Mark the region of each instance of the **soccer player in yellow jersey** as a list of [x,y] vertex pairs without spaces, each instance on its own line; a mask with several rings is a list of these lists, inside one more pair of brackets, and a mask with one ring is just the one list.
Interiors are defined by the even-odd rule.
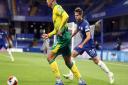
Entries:
[[54,30],[48,34],[43,34],[42,37],[46,39],[52,36],[53,35],[57,35],[57,42],[56,44],[52,46],[52,49],[48,55],[48,58],[47,59],[49,63],[53,73],[55,74],[56,80],[56,84],[54,85],[64,85],[60,77],[60,74],[57,63],[56,64],[55,58],[58,56],[56,55],[62,54],[63,57],[66,65],[70,70],[71,68],[71,70],[77,79],[78,79],[79,85],[86,85],[84,81],[84,80],[81,79],[81,75],[78,70],[75,64],[72,63],[71,59],[70,55],[71,57],[71,50],[70,46],[71,40],[71,35],[69,31],[68,32],[67,22],[69,17],[65,10],[59,5],[56,2],[56,0],[47,0],[47,2],[48,6],[52,8],[53,12],[52,15],[53,13],[52,17],[54,25]]

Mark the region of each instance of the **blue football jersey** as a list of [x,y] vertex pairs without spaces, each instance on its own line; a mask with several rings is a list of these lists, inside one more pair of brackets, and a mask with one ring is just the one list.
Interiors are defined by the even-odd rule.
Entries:
[[7,32],[2,31],[1,29],[0,32],[0,44],[6,44],[6,40]]
[[[83,20],[80,22],[75,23],[77,24],[77,28],[80,32],[82,39],[81,43],[82,42],[86,39],[86,32],[90,31],[90,26],[87,20],[83,19],[85,20]],[[94,44],[92,37],[91,38],[85,45],[86,46],[93,46]]]

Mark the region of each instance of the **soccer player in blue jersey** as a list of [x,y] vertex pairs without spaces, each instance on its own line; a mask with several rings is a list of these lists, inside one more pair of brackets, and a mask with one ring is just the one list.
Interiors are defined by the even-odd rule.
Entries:
[[7,51],[12,62],[14,61],[14,57],[12,55],[11,51],[8,46],[8,45],[7,32],[6,32],[1,29],[0,30],[0,49],[5,48]]
[[[72,37],[78,33],[79,32],[80,32],[82,40],[74,49],[71,56],[74,58],[78,56],[79,55],[83,54],[83,53],[85,50],[90,57],[91,57],[95,64],[97,64],[102,70],[103,68],[103,71],[107,74],[111,84],[114,82],[113,74],[108,68],[103,61],[101,61],[97,55],[94,43],[92,36],[90,32],[90,26],[87,20],[83,19],[83,10],[79,7],[77,7],[74,12],[75,13],[75,17],[77,26],[77,28],[73,34],[72,33]],[[64,75],[64,77],[70,79],[70,77],[72,77],[71,73],[72,75],[71,71],[69,75]]]

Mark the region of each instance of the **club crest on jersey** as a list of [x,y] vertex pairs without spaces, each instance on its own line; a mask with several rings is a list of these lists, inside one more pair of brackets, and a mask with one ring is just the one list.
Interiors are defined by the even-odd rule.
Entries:
[[83,30],[83,27],[79,27],[80,30]]

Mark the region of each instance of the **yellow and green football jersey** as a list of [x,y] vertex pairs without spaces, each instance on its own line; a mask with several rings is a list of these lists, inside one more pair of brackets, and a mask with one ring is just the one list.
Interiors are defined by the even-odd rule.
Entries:
[[[53,13],[52,11],[53,15],[52,13],[52,18],[54,26],[54,30],[50,33],[49,32],[49,37],[51,37],[53,35],[57,35],[57,39],[57,42],[54,46],[53,44],[52,51],[53,52],[58,54],[58,52],[63,53],[62,50],[66,49],[64,50],[68,49],[68,52],[65,52],[64,56],[66,54],[70,54],[70,49],[71,35],[69,31],[68,32],[67,21],[63,23],[64,18],[65,18],[69,17],[65,10],[59,5],[57,3],[53,8]],[[57,34],[58,31],[61,31],[62,35],[63,36],[60,36],[58,35]]]

